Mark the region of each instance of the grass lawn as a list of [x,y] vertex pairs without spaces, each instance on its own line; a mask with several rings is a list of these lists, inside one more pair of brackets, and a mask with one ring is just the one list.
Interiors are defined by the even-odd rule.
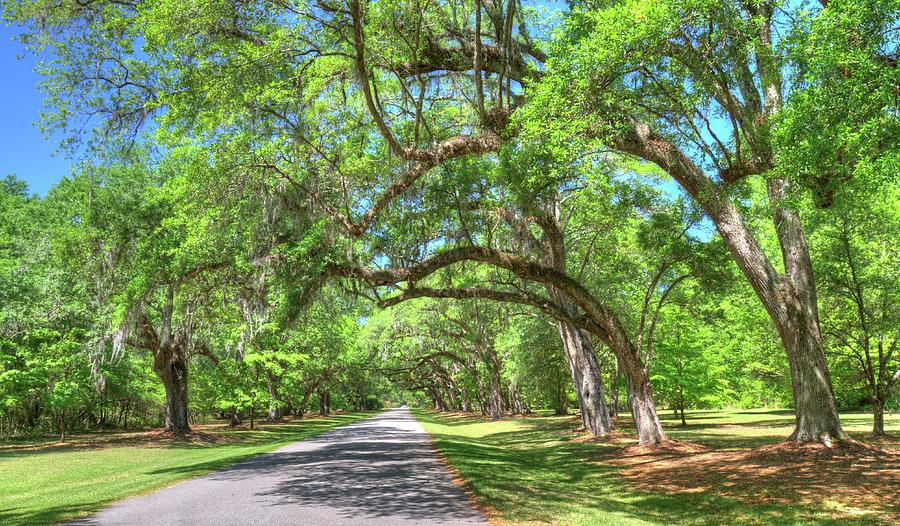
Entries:
[[[420,410],[415,413],[476,500],[488,509],[495,524],[531,524],[596,525],[895,524],[900,518],[900,452],[874,452],[852,445],[846,454],[817,446],[800,450],[779,444],[792,430],[794,416],[788,411],[766,410],[730,411],[699,411],[688,413],[688,426],[683,427],[670,415],[661,415],[671,438],[700,445],[676,444],[668,451],[652,452],[634,445],[626,419],[618,420],[623,432],[601,442],[572,431],[577,423],[574,417],[537,416],[505,419],[495,422],[472,416],[443,414]],[[847,414],[842,417],[847,431],[858,440],[870,441],[871,415]],[[900,415],[885,417],[889,438],[876,443],[882,448],[900,449]]]
[[223,426],[198,426],[196,436],[183,440],[174,440],[158,432],[104,433],[71,436],[64,445],[53,441],[28,441],[0,442],[0,524],[50,524],[85,515],[126,497],[147,493],[179,481],[219,469],[254,455],[273,450],[287,443],[307,438],[372,415],[374,413],[352,413],[296,420],[282,424],[262,424],[252,431],[245,429],[230,429]]

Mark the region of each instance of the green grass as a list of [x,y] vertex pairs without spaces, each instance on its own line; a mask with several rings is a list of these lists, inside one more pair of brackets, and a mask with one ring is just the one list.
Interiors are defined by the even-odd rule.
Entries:
[[233,430],[216,427],[201,429],[210,439],[203,441],[176,441],[163,437],[150,438],[144,433],[107,433],[74,437],[65,444],[56,444],[50,441],[0,443],[0,524],[51,524],[91,513],[125,497],[147,493],[181,480],[201,475],[258,454],[273,450],[287,443],[307,438],[372,415],[372,413],[335,414],[326,418],[312,418],[281,424],[262,425],[253,431],[243,429]]
[[[522,523],[533,522],[568,525],[669,525],[771,524],[788,525],[813,524],[878,524],[886,520],[878,513],[856,510],[856,514],[835,515],[835,506],[822,502],[811,505],[766,503],[750,504],[712,492],[670,493],[640,491],[629,485],[620,474],[621,467],[610,461],[624,444],[620,440],[616,443],[576,440],[580,435],[572,433],[575,418],[544,416],[487,421],[482,418],[417,411],[416,416],[432,436],[437,447],[457,470],[468,488],[480,503],[495,511],[501,523]],[[671,437],[727,450],[761,446],[782,440],[791,432],[793,417],[788,411],[755,410],[751,411],[692,412],[688,416],[688,427],[680,427],[671,415],[662,415]],[[856,437],[865,440],[871,424],[871,415],[844,415],[845,426]],[[881,444],[895,446],[900,427],[900,415],[886,418],[887,427],[894,439]],[[887,503],[896,496],[889,487],[881,490]]]

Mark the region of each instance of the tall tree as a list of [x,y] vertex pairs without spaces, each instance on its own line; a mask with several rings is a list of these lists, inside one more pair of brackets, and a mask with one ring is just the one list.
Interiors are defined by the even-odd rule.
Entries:
[[[787,91],[783,74],[797,66],[785,53],[773,27],[783,23],[793,30],[792,11],[804,10],[766,1],[720,3],[702,1],[612,2],[597,5],[576,5],[559,35],[544,81],[536,94],[530,96],[538,134],[549,112],[562,124],[550,127],[563,137],[574,133],[596,137],[617,150],[655,164],[664,170],[699,204],[713,222],[733,258],[754,289],[779,332],[791,368],[797,425],[790,439],[802,442],[825,442],[844,438],[823,348],[812,263],[799,212],[790,195],[799,181],[779,165],[781,146],[772,135],[777,120],[803,87]],[[740,190],[743,180],[755,176],[765,176],[772,224],[779,242],[780,260],[777,264],[765,253],[741,209]],[[876,41],[864,46],[863,61],[877,71],[896,71],[892,61],[882,56],[892,15],[883,14],[843,28],[847,31],[860,31]],[[830,3],[817,14],[825,19],[840,15],[841,8]],[[862,3],[859,8],[870,9],[872,3]]]

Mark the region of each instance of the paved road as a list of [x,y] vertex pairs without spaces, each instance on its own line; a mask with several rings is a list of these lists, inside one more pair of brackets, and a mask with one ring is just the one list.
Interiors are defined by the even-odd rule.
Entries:
[[394,409],[376,416],[336,429],[314,438],[289,445],[272,453],[253,458],[221,471],[180,483],[150,495],[127,500],[92,516],[69,523],[75,525],[244,525],[385,525],[487,525],[486,519],[452,481],[449,474],[431,449],[425,431],[406,409]]

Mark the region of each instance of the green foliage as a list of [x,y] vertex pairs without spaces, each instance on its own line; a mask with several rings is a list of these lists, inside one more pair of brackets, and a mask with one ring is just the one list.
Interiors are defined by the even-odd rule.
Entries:
[[[820,309],[843,406],[864,405],[873,368],[857,366],[859,341],[896,342],[896,257],[890,239],[897,238],[896,0],[779,3],[771,19],[778,26],[776,41],[766,42],[764,4],[709,0],[571,2],[569,11],[548,12],[514,3],[484,9],[482,40],[485,64],[472,72],[474,3],[365,2],[358,12],[319,5],[152,0],[129,2],[54,3],[45,0],[4,1],[4,18],[24,26],[22,44],[46,58],[40,65],[47,108],[41,123],[46,132],[60,132],[85,161],[42,198],[11,176],[0,183],[0,421],[4,435],[69,426],[157,424],[165,393],[158,381],[174,359],[189,367],[192,417],[270,417],[312,409],[330,400],[333,408],[374,408],[390,397],[486,411],[493,397],[508,409],[566,408],[571,384],[554,321],[533,307],[469,300],[417,300],[383,311],[371,307],[417,287],[484,288],[552,300],[554,288],[474,260],[386,287],[381,280],[334,269],[407,269],[451,249],[478,246],[504,251],[541,266],[557,265],[617,320],[648,366],[660,402],[689,408],[789,404],[791,382],[775,329],[730,260],[726,245],[714,230],[707,201],[714,192],[736,209],[774,268],[783,270],[766,181],[779,176],[802,190],[787,203],[813,225],[810,237],[820,288]],[[695,166],[711,185],[690,189],[691,199],[669,180],[666,163],[644,163],[623,144],[638,121],[685,155],[678,162]],[[851,230],[850,253],[857,259],[866,308],[861,316],[847,288],[842,224]],[[443,152],[483,132],[503,143],[486,154],[458,156],[430,165]],[[620,395],[615,360],[595,337],[603,379],[610,378],[611,394]],[[559,224],[561,260],[549,248],[544,213]],[[509,5],[520,9],[510,15],[509,37],[487,29]],[[879,362],[879,370],[891,373],[897,353]],[[162,342],[179,341],[178,353],[164,353]]]

